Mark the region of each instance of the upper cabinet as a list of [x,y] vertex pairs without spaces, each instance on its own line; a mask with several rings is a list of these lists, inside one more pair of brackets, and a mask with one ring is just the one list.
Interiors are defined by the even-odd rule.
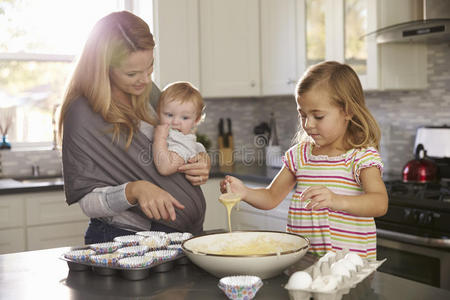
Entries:
[[200,43],[201,65],[201,91],[205,97],[240,96],[255,96],[260,95],[260,58],[259,49],[260,45],[259,32],[259,9],[258,0],[200,0]]
[[198,0],[153,0],[153,11],[154,27],[153,32],[156,44],[155,53],[155,63],[154,80],[161,89],[168,84],[175,81],[188,81],[198,87],[200,86],[200,68],[199,33],[199,16],[198,12],[199,6]]
[[410,20],[416,12],[412,11],[411,4],[409,0],[258,0],[154,0],[155,36],[157,41],[155,77],[160,88],[173,80],[187,80],[199,87],[204,97],[232,97],[278,95],[293,95],[296,83],[307,67],[324,60],[336,60],[351,65],[358,74],[364,89],[368,90],[423,89],[427,87],[426,65],[427,61],[426,45],[414,43],[396,44],[377,44],[374,36],[362,37],[367,33],[388,25]]

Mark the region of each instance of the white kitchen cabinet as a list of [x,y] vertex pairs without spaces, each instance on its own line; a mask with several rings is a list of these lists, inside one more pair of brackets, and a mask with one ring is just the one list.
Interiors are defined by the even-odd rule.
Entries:
[[200,88],[200,80],[199,25],[198,0],[153,0],[153,6],[154,36],[156,44],[155,53],[155,65],[154,80],[162,90],[166,85],[175,81],[188,81],[198,88]]
[[304,39],[304,11],[297,9],[297,0],[281,0],[277,1],[267,0],[260,0],[261,11],[260,15],[261,33],[261,60],[262,96],[271,95],[294,94],[295,86],[305,67],[304,53],[305,47],[303,43]]
[[259,0],[200,0],[200,36],[201,70],[200,74],[201,80],[201,91],[204,97],[245,96],[260,96],[260,58],[259,49],[260,45],[259,16]]
[[80,246],[84,244],[84,233],[88,225],[89,220],[83,213],[78,205],[66,206],[64,191],[49,191],[47,192],[41,192],[5,195],[0,196],[0,253],[6,253],[66,246]]
[[221,193],[219,186],[221,179],[212,178],[207,181],[207,183],[201,186],[206,202],[206,211],[205,218],[203,226],[204,230],[223,229],[228,228],[226,210],[223,204],[221,204],[218,200]]

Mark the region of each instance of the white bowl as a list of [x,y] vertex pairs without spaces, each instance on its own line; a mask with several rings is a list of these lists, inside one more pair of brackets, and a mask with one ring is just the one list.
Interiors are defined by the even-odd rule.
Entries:
[[[229,233],[216,233],[192,238],[183,242],[182,249],[189,259],[195,264],[218,278],[233,275],[254,275],[264,279],[276,276],[291,265],[297,262],[308,250],[310,242],[306,237],[290,233],[273,231],[241,231]],[[284,245],[284,249],[276,250],[269,253],[251,254],[221,253],[226,247],[230,246],[234,249],[243,248],[250,244],[255,249],[263,249],[257,243],[265,243],[265,245]]]

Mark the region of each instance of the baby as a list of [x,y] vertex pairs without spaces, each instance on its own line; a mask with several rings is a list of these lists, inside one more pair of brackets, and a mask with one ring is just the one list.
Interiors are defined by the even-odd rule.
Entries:
[[175,82],[166,86],[163,90],[157,106],[157,112],[160,123],[156,128],[154,133],[153,152],[153,160],[158,170],[161,175],[170,175],[177,172],[178,168],[200,152],[207,152],[201,143],[196,142],[195,128],[204,118],[204,110],[205,106],[201,94],[193,85],[188,82]]

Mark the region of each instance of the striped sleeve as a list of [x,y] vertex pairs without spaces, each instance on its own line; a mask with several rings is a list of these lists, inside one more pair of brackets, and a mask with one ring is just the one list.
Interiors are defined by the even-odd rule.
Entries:
[[283,163],[286,168],[292,173],[295,175],[297,172],[298,168],[300,165],[300,158],[302,145],[298,144],[296,144],[286,151],[285,155],[283,157]]
[[363,151],[359,151],[355,158],[354,170],[355,178],[358,184],[361,184],[360,179],[360,174],[362,169],[372,167],[377,167],[380,171],[382,175],[383,169],[383,165],[381,157],[379,153],[375,148],[371,147],[370,147],[366,149],[363,149]]

